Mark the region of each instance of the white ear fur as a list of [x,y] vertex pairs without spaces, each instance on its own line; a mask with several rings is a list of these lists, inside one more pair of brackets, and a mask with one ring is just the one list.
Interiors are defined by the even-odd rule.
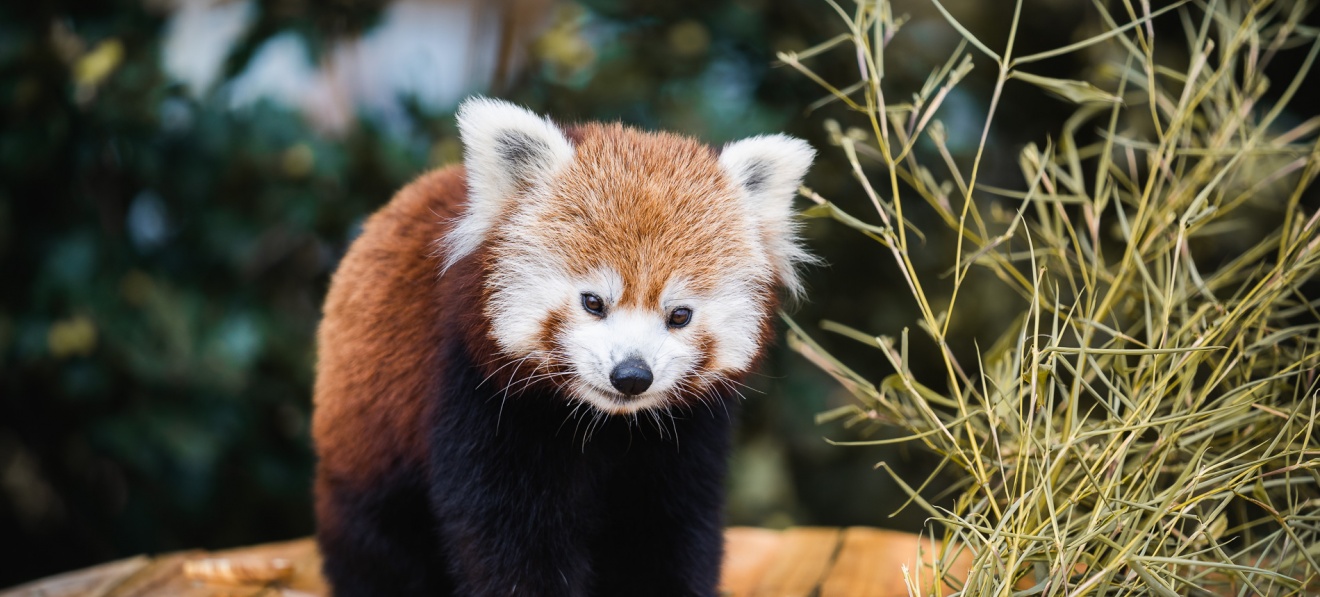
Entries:
[[503,208],[521,192],[545,183],[574,158],[574,149],[561,130],[549,121],[523,108],[507,102],[481,97],[472,97],[458,107],[457,118],[460,137],[464,147],[464,161],[468,183],[468,204],[465,212],[457,221],[444,240],[446,249],[445,264],[446,269],[478,247]]
[[742,191],[749,213],[761,231],[776,272],[784,285],[796,297],[803,291],[796,270],[797,263],[811,262],[815,259],[801,247],[792,202],[802,181],[816,153],[805,141],[784,135],[777,134],[752,137],[726,145],[720,156],[720,164]]

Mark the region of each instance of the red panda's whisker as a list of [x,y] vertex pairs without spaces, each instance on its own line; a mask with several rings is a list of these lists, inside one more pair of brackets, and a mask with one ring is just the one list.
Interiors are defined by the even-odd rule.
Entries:
[[539,371],[547,365],[544,359],[539,359],[532,371],[522,378],[516,376],[517,372],[516,369],[505,389],[506,393],[510,387],[523,382],[523,390],[526,386],[526,381],[536,376],[538,371]]
[[[492,378],[496,376],[499,372],[512,365],[519,363],[529,357],[530,355],[520,360],[511,360],[493,371],[477,384],[477,388],[481,387]],[[486,361],[483,365],[491,363],[499,360],[504,357],[500,357]]]
[[646,409],[646,413],[659,435],[660,439],[664,439],[669,435],[669,431],[664,426],[662,420],[660,411],[656,409]]
[[[582,417],[577,418],[577,424],[575,424],[574,432],[572,438],[576,438],[578,430],[581,426],[583,419],[590,415],[594,418],[596,413],[595,409],[588,407]],[[583,446],[585,449],[585,444],[587,436],[587,431],[583,431]],[[589,420],[587,424],[587,430],[590,430],[591,421]]]
[[589,423],[584,435],[582,443],[582,451],[585,452],[585,447],[586,445],[594,434],[595,429],[598,428],[598,424],[608,415],[602,411],[596,410],[590,423]]
[[677,423],[675,418],[673,415],[672,409],[665,409],[664,413],[668,414],[670,418],[671,424],[673,427],[673,436],[676,447],[681,448],[678,433]]
[[749,385],[736,380],[732,379],[725,375],[721,374],[711,374],[724,383],[728,384],[732,384],[747,390],[760,394],[766,393]]
[[549,373],[533,374],[521,379],[516,383],[520,384],[513,394],[515,397],[524,393],[529,389],[537,382],[548,379],[552,379],[566,375],[559,372],[547,372]]
[[[495,433],[498,434],[503,412],[508,396],[508,385],[506,385],[504,389],[500,404],[499,410],[497,414],[497,419],[495,429]],[[521,362],[525,360],[531,356],[529,355],[520,361],[518,366],[521,366]],[[516,366],[514,370],[516,372],[517,368]]]
[[692,396],[700,403],[706,407],[710,415],[713,416],[714,414],[711,408],[709,403],[701,393],[693,391]]
[[[504,398],[508,398],[508,392],[511,386],[516,382],[518,371],[527,361],[533,357],[536,353],[529,353],[529,354],[514,362],[515,365],[513,369],[510,373],[510,380],[501,390],[504,394]],[[505,365],[502,369],[509,365]]]
[[[584,402],[578,402],[566,416],[557,429],[555,435],[557,437],[563,427],[568,421],[570,418],[580,422],[580,417],[577,416],[579,411],[586,403]],[[573,436],[574,438],[576,435],[576,426],[575,428]]]
[[757,391],[755,389],[730,379],[726,376],[722,375],[698,372],[694,372],[694,375],[705,381],[711,386],[719,386],[738,396],[742,400],[747,400],[747,398],[734,384],[751,391]]

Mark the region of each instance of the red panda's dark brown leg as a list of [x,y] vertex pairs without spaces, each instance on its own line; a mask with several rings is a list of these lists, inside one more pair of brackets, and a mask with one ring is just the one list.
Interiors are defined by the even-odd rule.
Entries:
[[440,552],[420,475],[401,472],[390,479],[369,485],[338,485],[323,475],[317,480],[318,542],[324,559],[323,572],[333,588],[334,597],[405,595],[446,596],[455,594],[449,585],[444,558]]

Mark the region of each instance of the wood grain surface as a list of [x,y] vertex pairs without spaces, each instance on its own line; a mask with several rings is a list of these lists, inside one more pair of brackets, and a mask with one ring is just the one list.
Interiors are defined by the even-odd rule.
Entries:
[[[917,565],[919,547],[927,563],[938,546],[912,534],[859,527],[841,529],[802,527],[779,530],[736,527],[726,530],[726,552],[721,592],[729,597],[795,597],[820,596],[899,597],[907,595],[903,573],[905,564],[911,577],[929,582],[932,575],[929,567]],[[0,597],[308,597],[329,595],[320,573],[320,557],[312,539],[303,539],[214,552],[193,551],[150,556],[138,556],[40,580],[0,592]]]

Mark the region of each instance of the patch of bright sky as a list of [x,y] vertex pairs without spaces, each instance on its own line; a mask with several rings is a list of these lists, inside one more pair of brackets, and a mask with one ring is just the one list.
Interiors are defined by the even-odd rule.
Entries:
[[499,24],[489,7],[479,0],[440,3],[405,0],[386,5],[377,25],[360,38],[338,41],[320,65],[313,63],[303,39],[293,32],[281,33],[263,42],[241,74],[217,89],[222,67],[233,46],[256,20],[256,9],[250,0],[217,4],[204,0],[183,0],[166,26],[163,58],[165,69],[199,98],[214,93],[224,94],[231,109],[239,109],[267,100],[304,112],[313,122],[330,131],[344,130],[357,115],[373,120],[390,129],[406,129],[409,124],[401,98],[409,98],[426,111],[451,111],[465,95],[489,87],[499,46]]

